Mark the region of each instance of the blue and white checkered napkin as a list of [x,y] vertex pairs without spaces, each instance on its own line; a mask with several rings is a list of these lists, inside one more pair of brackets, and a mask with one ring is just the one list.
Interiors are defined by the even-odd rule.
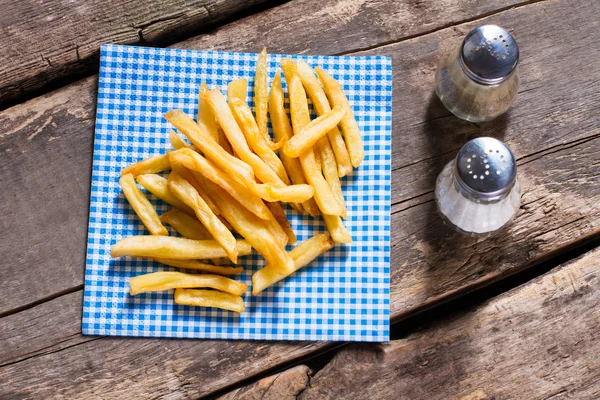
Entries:
[[[152,261],[127,257],[111,260],[110,251],[112,244],[125,237],[148,233],[123,196],[118,183],[121,169],[130,164],[169,149],[168,134],[171,127],[162,115],[170,109],[180,109],[192,117],[197,114],[197,90],[203,80],[211,88],[217,86],[225,93],[229,81],[243,77],[249,78],[249,101],[253,97],[252,86],[257,54],[212,52],[105,45],[101,48],[101,60],[94,151],[82,329],[84,334],[99,335],[195,338],[344,341],[389,341],[390,168],[391,154],[392,69],[390,58],[378,56],[363,57],[290,56],[268,55],[269,84],[284,57],[304,59],[312,66],[320,66],[341,82],[353,108],[364,138],[366,157],[359,169],[342,180],[348,211],[347,227],[355,240],[350,245],[338,245],[306,267],[257,296],[245,293],[246,311],[241,314],[210,308],[182,306],[174,303],[172,291],[129,295],[129,278],[156,271],[175,270]],[[284,206],[299,242],[325,230],[322,220],[297,213]],[[234,278],[251,285],[251,274],[265,264],[260,254],[240,258],[246,272]],[[149,198],[160,214],[169,208],[149,193]]]

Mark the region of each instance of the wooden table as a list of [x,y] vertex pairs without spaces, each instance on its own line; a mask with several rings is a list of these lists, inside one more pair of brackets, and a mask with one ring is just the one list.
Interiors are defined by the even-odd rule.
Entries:
[[[0,399],[36,398],[93,399],[172,399],[222,396],[227,399],[564,399],[600,399],[600,249],[595,249],[600,240],[600,48],[598,41],[600,2],[578,0],[405,0],[310,0],[285,2],[216,0],[169,1],[114,0],[110,1],[24,0],[0,3],[0,244]],[[382,54],[392,56],[394,69],[391,294],[392,342],[384,344],[137,339],[81,336],[80,331],[99,45],[106,42],[217,50],[256,51],[266,45],[270,52],[318,54]],[[434,208],[433,187],[435,176],[468,139],[485,135],[502,139],[516,152],[523,202],[515,221],[504,233],[489,239],[463,238],[444,227]],[[433,95],[434,74],[440,50],[460,39],[473,27],[491,22],[513,30],[521,50],[521,84],[517,101],[507,115],[489,123],[473,124],[454,118]]]

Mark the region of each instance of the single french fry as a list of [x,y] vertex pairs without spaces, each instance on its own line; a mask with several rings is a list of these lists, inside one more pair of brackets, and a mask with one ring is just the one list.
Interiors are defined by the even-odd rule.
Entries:
[[[284,94],[281,81],[281,75],[278,70],[272,83],[269,99],[269,111],[275,139],[279,142],[285,141],[293,137],[293,131],[288,117],[284,107]],[[288,157],[285,153],[280,152],[280,157],[289,176],[293,184],[306,184],[306,180],[304,176],[300,162],[297,158]],[[311,216],[317,216],[319,212],[317,205],[314,199],[310,199],[301,205]],[[301,213],[300,206],[291,205]]]
[[136,295],[142,293],[168,290],[178,288],[210,288],[215,289],[238,296],[246,292],[248,288],[245,284],[219,275],[201,274],[191,274],[179,272],[167,271],[169,272],[156,272],[137,276],[130,279],[130,295]]
[[[111,255],[114,258],[124,256],[132,256],[154,258],[189,259],[212,259],[216,258],[227,257],[227,254],[218,241],[214,240],[194,240],[182,238],[165,236],[143,235],[145,236],[134,236],[123,239],[112,246]],[[241,256],[250,254],[252,250],[251,245],[245,240],[236,240],[236,252]]]
[[121,170],[121,176],[129,174],[135,176],[142,174],[153,174],[164,171],[168,170],[171,168],[169,160],[168,153],[151,157],[131,165]]
[[335,197],[342,208],[342,212],[341,217],[345,219],[347,216],[347,210],[342,190],[342,186],[339,178],[337,166],[334,153],[331,146],[328,138],[324,136],[317,144],[318,152],[321,157],[321,162],[323,174],[327,182],[331,188]]
[[214,239],[208,231],[197,219],[177,209],[173,209],[163,213],[160,217],[161,221],[168,224],[176,231],[186,238],[196,240],[205,240]]
[[197,123],[204,131],[208,133],[213,140],[217,143],[219,143],[219,140],[217,128],[217,124],[215,118],[210,109],[207,103],[207,98],[208,88],[205,82],[202,82],[199,90],[198,97],[198,104]]
[[268,94],[267,69],[267,55],[266,48],[263,48],[257,59],[254,81],[254,103],[256,115],[256,121],[260,134],[265,140],[270,141],[267,129]]
[[211,196],[215,196],[214,200],[219,203],[223,216],[228,220],[238,233],[244,237],[267,261],[282,270],[289,271],[293,270],[293,261],[288,255],[282,245],[279,244],[271,232],[266,221],[257,217],[240,204],[221,188],[214,184],[212,184]]
[[283,228],[279,223],[269,207],[269,213],[270,217],[268,220],[264,220],[265,225],[272,235],[276,242],[283,248],[288,244],[289,238]]
[[342,220],[339,216],[335,216],[323,214],[322,216],[324,220],[328,230],[331,236],[336,243],[352,243],[352,237],[345,227]]
[[321,68],[317,67],[315,69],[317,74],[331,105],[335,107],[339,105],[345,110],[345,114],[340,123],[352,164],[356,168],[360,165],[364,158],[364,148],[361,134],[352,109],[344,92],[341,86],[337,81]]
[[280,145],[270,146],[265,137],[261,135],[251,110],[246,103],[234,98],[229,103],[230,107],[250,146],[255,153],[272,169],[276,172],[279,177],[287,186],[291,183],[282,162],[272,149],[272,148]]
[[[228,105],[224,96],[217,88],[209,92],[208,97],[212,110],[235,152],[239,157],[242,160],[253,169],[255,175],[264,183],[271,182],[284,187],[284,184],[275,171],[268,166],[264,161],[251,151],[241,129],[236,121],[232,112]],[[247,182],[253,180],[250,178],[246,178]]]
[[227,90],[227,99],[230,104],[232,100],[236,99],[245,103],[247,96],[247,90],[248,82],[246,78],[240,78],[229,82]]
[[168,266],[185,269],[196,270],[212,274],[225,275],[235,275],[241,273],[244,269],[241,267],[225,267],[208,264],[195,260],[181,260],[175,259],[157,258],[152,259]]
[[152,235],[168,235],[168,230],[163,226],[155,209],[146,197],[136,185],[133,175],[128,174],[122,176],[119,181],[119,183],[127,200],[144,225]]
[[185,135],[204,155],[220,167],[224,171],[240,179],[250,180],[254,180],[254,172],[250,166],[239,159],[226,152],[219,144],[215,142],[209,134],[201,129],[191,118],[179,110],[173,110],[165,113],[165,118]]
[[175,303],[182,305],[195,306],[212,307],[231,311],[241,313],[245,310],[242,297],[236,296],[230,294],[212,290],[179,289],[175,289],[174,299]]
[[[322,213],[332,215],[342,215],[342,208],[337,201],[331,189],[322,174],[321,170],[316,161],[315,154],[311,148],[302,153],[299,158],[301,163],[305,178],[315,190],[314,197]],[[288,86],[288,90],[290,98],[290,104],[292,124],[294,132],[298,132],[304,128],[310,122],[310,118],[306,94],[296,71],[296,63],[289,59],[283,59],[281,63]]]
[[168,181],[169,190],[184,203],[195,211],[197,217],[203,224],[211,234],[223,247],[233,263],[237,263],[236,241],[233,235],[227,227],[217,217],[191,184],[182,177],[177,172],[173,171],[170,175]]
[[[318,116],[320,116],[331,110],[331,106],[323,89],[317,78],[308,64],[304,60],[297,61],[297,70],[303,85],[308,95],[312,101],[315,110]],[[337,162],[338,174],[339,178],[345,176],[352,171],[352,166],[346,145],[338,128],[334,127],[327,134]]]
[[282,187],[277,187],[270,184],[263,184],[261,185],[255,185],[260,188],[259,190],[262,194],[262,198],[270,202],[275,202],[279,201],[288,202],[305,202],[310,199],[316,194],[312,186],[306,184],[298,185],[293,185]]
[[169,135],[169,141],[174,150],[177,150],[181,148],[190,147],[174,130],[170,130]]
[[268,209],[260,198],[249,192],[247,188],[238,183],[225,173],[217,168],[214,164],[199,154],[189,149],[183,149],[170,153],[172,157],[188,169],[200,172],[205,178],[218,185],[224,189],[241,204],[256,215],[263,219],[269,219]]
[[272,203],[268,203],[268,206],[275,219],[279,225],[283,230],[287,236],[289,244],[296,244],[297,240],[295,233],[291,227],[286,215],[280,203],[278,202],[274,202]]
[[290,272],[285,272],[269,264],[253,274],[252,281],[252,294],[257,295],[265,289],[290,275],[303,267],[307,265],[319,256],[333,247],[334,243],[331,239],[328,234],[318,234],[301,243],[295,248],[288,253],[294,261],[294,269]]
[[340,122],[345,112],[341,106],[337,106],[309,123],[295,135],[291,139],[286,142],[283,148],[283,152],[290,157],[297,157],[305,151],[313,147],[317,141],[323,137]]
[[143,174],[137,176],[136,180],[140,185],[163,201],[184,212],[191,215],[194,215],[194,211],[182,202],[168,190],[168,180],[160,175],[154,174]]

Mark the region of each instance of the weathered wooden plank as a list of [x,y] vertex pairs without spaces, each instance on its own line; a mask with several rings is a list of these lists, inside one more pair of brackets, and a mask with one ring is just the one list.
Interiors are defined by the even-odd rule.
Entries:
[[[298,398],[303,400],[318,399],[460,399],[467,400],[512,399],[596,399],[600,397],[600,339],[597,334],[600,330],[600,293],[597,289],[600,284],[600,250],[597,249],[522,286],[505,293],[472,310],[466,310],[402,339],[379,345],[351,345],[339,351],[327,365],[306,383],[306,376],[298,376],[290,386],[305,386],[304,390]],[[250,387],[261,387],[274,377],[270,377]],[[241,388],[235,393],[243,393],[251,388]],[[279,375],[295,376],[290,372]],[[290,393],[282,388],[282,395]],[[242,400],[243,396],[233,397]]]
[[[497,238],[487,240],[459,239],[443,228],[430,201],[396,212],[393,217],[392,309],[395,319],[516,271],[571,244],[575,241],[598,232],[598,212],[594,206],[598,199],[598,175],[599,139],[596,130],[570,132],[561,139],[569,144],[544,151],[546,142],[562,132],[560,126],[521,151],[517,139],[510,143],[523,158],[520,176],[526,183],[525,205],[512,228],[510,235],[498,243]],[[140,389],[144,393],[165,393],[176,391],[175,397],[183,397],[183,393],[208,393],[267,369],[321,348],[321,344],[290,344],[288,348],[270,343],[271,352],[257,352],[263,343],[205,341],[201,342],[101,339],[39,357],[34,357],[0,369],[0,375],[8,377],[0,391],[10,387],[13,393],[32,393],[36,396],[46,396],[58,388],[71,395],[81,389],[92,398],[91,388],[97,387],[114,396],[126,396]],[[519,32],[527,32],[527,36],[520,35],[521,42],[551,35],[541,23],[534,29],[528,26],[533,14],[526,11],[531,7],[535,8],[535,15],[544,15],[549,21],[562,18],[563,25],[570,26],[559,31],[566,46],[570,39],[579,37],[594,22],[585,17],[595,11],[594,4],[569,5],[565,2],[550,1],[505,12],[484,20],[512,26]],[[431,72],[420,73],[413,61],[404,58],[404,54],[422,54],[432,65],[440,41],[455,29],[468,29],[467,25],[409,40],[371,51],[394,56],[395,73],[404,80]],[[179,367],[173,366],[182,382],[177,391],[171,387],[174,381],[168,377],[156,377],[130,387],[130,392],[118,391],[129,384],[135,371],[153,369],[161,349],[166,349],[173,358],[187,360]],[[429,97],[400,92],[395,79],[395,115],[410,102],[416,102],[426,109]],[[557,103],[571,87],[547,87],[542,84],[532,101],[539,101],[543,97],[551,97]],[[398,135],[406,121],[394,118],[394,150],[416,135],[412,133],[407,137]],[[584,56],[570,58],[562,67],[567,74],[584,65]],[[594,114],[594,96],[588,101],[585,97],[574,113]],[[22,142],[27,128],[9,130],[13,147]],[[16,127],[31,115],[24,110],[19,118],[4,118],[5,126]],[[222,353],[229,354],[223,370],[216,366],[208,370],[206,366],[212,361],[217,362]],[[396,197],[400,186],[411,184],[397,179],[394,171],[393,192]],[[105,367],[93,362],[105,354],[113,354]],[[39,387],[35,376],[48,376],[47,383]],[[37,135],[54,133],[50,123]],[[515,121],[527,129],[527,117]],[[108,375],[113,376],[113,385],[104,385]],[[418,124],[421,114],[414,114],[412,125]],[[123,376],[110,371],[118,364]],[[437,171],[427,171],[428,175],[432,183]],[[538,203],[546,206],[546,213],[535,207]],[[420,90],[430,94],[431,87],[423,86]],[[0,273],[5,273],[12,265],[3,266]],[[67,153],[69,144],[63,142],[63,152]],[[524,85],[528,85],[528,74],[524,72]],[[44,175],[46,180],[53,182],[53,175]],[[577,179],[587,180],[588,185],[581,185]],[[0,177],[9,177],[0,167]],[[566,109],[563,122],[570,118]],[[573,80],[584,79],[578,75],[574,75]],[[566,15],[573,23],[565,23]],[[12,355],[18,359],[21,355],[17,352]],[[89,175],[82,179],[89,182]],[[16,292],[17,297],[25,292]]]
[[230,392],[225,395],[218,398],[218,400],[296,400],[298,395],[307,387],[312,371],[306,365],[300,365],[282,372],[260,380],[250,385]]
[[31,0],[4,1],[0,5],[0,107],[10,101],[15,101],[22,95],[56,83],[66,76],[93,72],[97,67],[97,58],[101,43],[135,44],[139,43],[159,45],[175,41],[200,30],[212,27],[228,17],[245,9],[265,2],[266,0],[235,1],[223,0],[164,1],[160,0],[145,1],[137,0],[89,1],[76,4],[68,0],[50,0],[42,2]]

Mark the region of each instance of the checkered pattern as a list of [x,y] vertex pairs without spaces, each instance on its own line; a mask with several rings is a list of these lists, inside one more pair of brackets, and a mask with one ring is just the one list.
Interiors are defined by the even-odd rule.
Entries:
[[[148,234],[122,194],[118,184],[120,170],[131,163],[167,151],[169,125],[162,116],[167,110],[180,109],[192,116],[197,113],[197,89],[204,80],[210,88],[218,86],[225,92],[229,81],[242,77],[250,79],[249,101],[253,97],[252,84],[257,54],[209,52],[108,45],[102,46],[94,152],[82,329],[84,334],[127,336],[238,339],[349,341],[389,341],[390,170],[392,85],[391,59],[381,56],[361,57],[285,56],[305,60],[312,66],[320,66],[341,82],[353,108],[365,141],[366,158],[362,165],[342,181],[349,214],[345,224],[355,240],[350,245],[338,245],[305,268],[256,296],[245,294],[246,312],[240,315],[216,309],[175,305],[172,291],[129,296],[129,281],[132,276],[171,268],[147,260],[125,257],[111,260],[110,247],[125,236]],[[300,242],[325,229],[322,219],[298,214],[286,206],[288,216]],[[238,279],[250,285],[252,273],[265,264],[259,254],[240,258],[245,271]],[[278,68],[281,55],[269,55],[270,81]],[[150,194],[148,195],[160,214],[169,208]]]

